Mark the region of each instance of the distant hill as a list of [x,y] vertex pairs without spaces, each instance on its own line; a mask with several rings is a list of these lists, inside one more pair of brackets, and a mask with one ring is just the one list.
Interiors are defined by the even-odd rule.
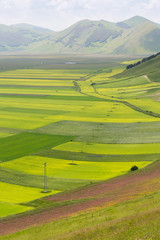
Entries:
[[10,51],[26,51],[31,43],[36,43],[49,38],[50,35],[55,33],[50,30],[27,24],[17,24],[15,25],[8,26],[6,25],[0,25],[0,50],[1,52]]
[[42,53],[71,54],[75,53],[90,54],[96,53],[97,54],[120,54],[143,55],[148,55],[160,51],[160,25],[142,17],[137,16],[121,22],[115,23],[104,21],[105,20],[97,21],[83,20],[60,32],[54,32],[47,29],[25,24],[21,24],[9,26],[0,25],[0,52],[11,51],[21,51],[25,53]]

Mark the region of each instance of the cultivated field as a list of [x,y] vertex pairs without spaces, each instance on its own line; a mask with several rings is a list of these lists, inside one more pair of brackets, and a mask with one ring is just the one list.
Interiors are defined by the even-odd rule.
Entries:
[[[148,178],[149,170],[144,169],[152,169],[152,165],[157,164],[160,157],[160,133],[159,82],[151,79],[146,73],[136,74],[123,72],[130,59],[116,58],[100,58],[96,66],[96,58],[80,57],[79,62],[71,66],[66,64],[70,56],[59,58],[60,63],[56,65],[56,59],[53,64],[39,65],[38,58],[33,59],[33,68],[21,66],[16,67],[16,61],[13,65],[11,58],[8,67],[0,72],[0,188],[1,192],[0,199],[0,234],[4,235],[21,230],[33,225],[33,220],[27,220],[27,225],[18,227],[11,219],[21,219],[29,216],[37,218],[36,222],[39,224],[51,221],[60,217],[69,215],[67,208],[73,214],[82,210],[96,210],[95,215],[102,223],[107,213],[108,219],[116,221],[121,217],[114,212],[123,210],[123,217],[128,215],[127,209],[132,212],[131,207],[135,202],[138,210],[141,205],[140,200],[133,200],[125,210],[123,205],[108,208],[110,204],[114,204],[140,197],[144,203],[148,204],[149,200],[142,198],[146,193],[150,193],[154,201],[155,209],[158,205],[157,200],[159,195],[152,196],[159,186],[159,178],[157,172]],[[80,236],[76,227],[86,218],[87,226],[91,227],[92,217],[91,213],[83,213],[68,220],[75,224],[76,236],[64,236],[67,227],[61,228],[63,234],[59,237],[58,229],[54,233],[55,239],[90,239],[90,235],[86,236],[84,231]],[[129,183],[132,190],[132,183],[135,190],[131,193],[126,185],[121,184],[121,197],[120,190],[115,190],[117,196],[107,190],[114,181],[121,182],[126,177],[125,184]],[[0,239],[32,239],[30,235],[35,234],[35,228],[24,232],[21,236],[0,237]],[[45,232],[51,225],[55,229],[57,224],[58,228],[62,224],[69,225],[63,220],[42,227],[42,235],[41,239],[45,239]],[[47,181],[48,193],[43,193],[44,181],[44,163],[47,164]],[[96,197],[92,192],[92,188],[103,185],[105,180],[106,190],[98,192]],[[58,212],[62,206],[61,212],[48,216],[48,208]],[[139,168],[138,173],[131,173],[130,168],[135,165]],[[138,185],[138,177],[143,183],[139,191],[135,189]],[[2,231],[4,222],[11,223],[6,230]],[[108,202],[107,210],[97,210],[101,207],[105,207]],[[68,197],[68,192],[75,194],[73,198]],[[93,219],[93,226],[96,226],[98,220]],[[93,240],[97,236],[93,227]],[[44,218],[37,216],[42,213],[46,214]],[[123,192],[123,186],[127,189],[127,193]],[[136,180],[135,186],[130,179]],[[52,239],[49,230],[48,239]],[[110,239],[117,239],[112,234]],[[99,239],[105,239],[103,234]],[[141,173],[145,175],[141,180]],[[79,229],[84,227],[82,223]],[[108,200],[108,195],[112,200]]]

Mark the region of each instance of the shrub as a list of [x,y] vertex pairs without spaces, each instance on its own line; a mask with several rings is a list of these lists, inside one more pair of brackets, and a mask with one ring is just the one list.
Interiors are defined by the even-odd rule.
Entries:
[[137,169],[139,168],[135,165],[133,166],[132,166],[130,170],[133,171],[139,170]]

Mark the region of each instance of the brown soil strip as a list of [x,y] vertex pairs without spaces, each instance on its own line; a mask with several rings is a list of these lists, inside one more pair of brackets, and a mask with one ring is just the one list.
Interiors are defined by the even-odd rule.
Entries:
[[50,197],[46,198],[46,201],[58,201],[56,202],[64,201],[80,199],[86,199],[86,202],[77,203],[65,206],[59,207],[55,207],[51,209],[38,213],[32,215],[20,216],[10,219],[5,219],[0,221],[0,234],[3,235],[14,233],[34,225],[38,225],[56,220],[62,218],[76,214],[82,211],[91,210],[96,207],[105,207],[128,200],[148,194],[160,190],[160,162],[157,162],[139,171],[126,175],[115,178],[108,181],[103,182],[93,186],[81,189],[68,193],[60,194]]

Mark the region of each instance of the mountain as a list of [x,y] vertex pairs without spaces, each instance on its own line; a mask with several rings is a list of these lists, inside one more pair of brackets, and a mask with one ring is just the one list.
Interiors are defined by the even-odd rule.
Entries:
[[122,22],[114,23],[102,20],[98,21],[83,20],[60,32],[55,32],[34,26],[25,24],[21,24],[9,26],[0,25],[0,51],[21,51],[25,53],[36,53],[71,54],[75,53],[86,54],[90,54],[94,53],[99,54],[121,54],[144,55],[151,54],[160,51],[160,25],[140,16],[136,16]]
[[31,43],[36,42],[36,43],[45,39],[48,39],[50,35],[55,34],[51,30],[27,24],[16,24],[14,25],[9,26],[5,25],[0,25],[0,50],[1,52],[10,51],[24,51]]
[[122,23],[126,24],[129,28],[136,27],[141,24],[148,22],[152,22],[151,21],[143,17],[137,16],[135,16],[131,18],[122,22]]

